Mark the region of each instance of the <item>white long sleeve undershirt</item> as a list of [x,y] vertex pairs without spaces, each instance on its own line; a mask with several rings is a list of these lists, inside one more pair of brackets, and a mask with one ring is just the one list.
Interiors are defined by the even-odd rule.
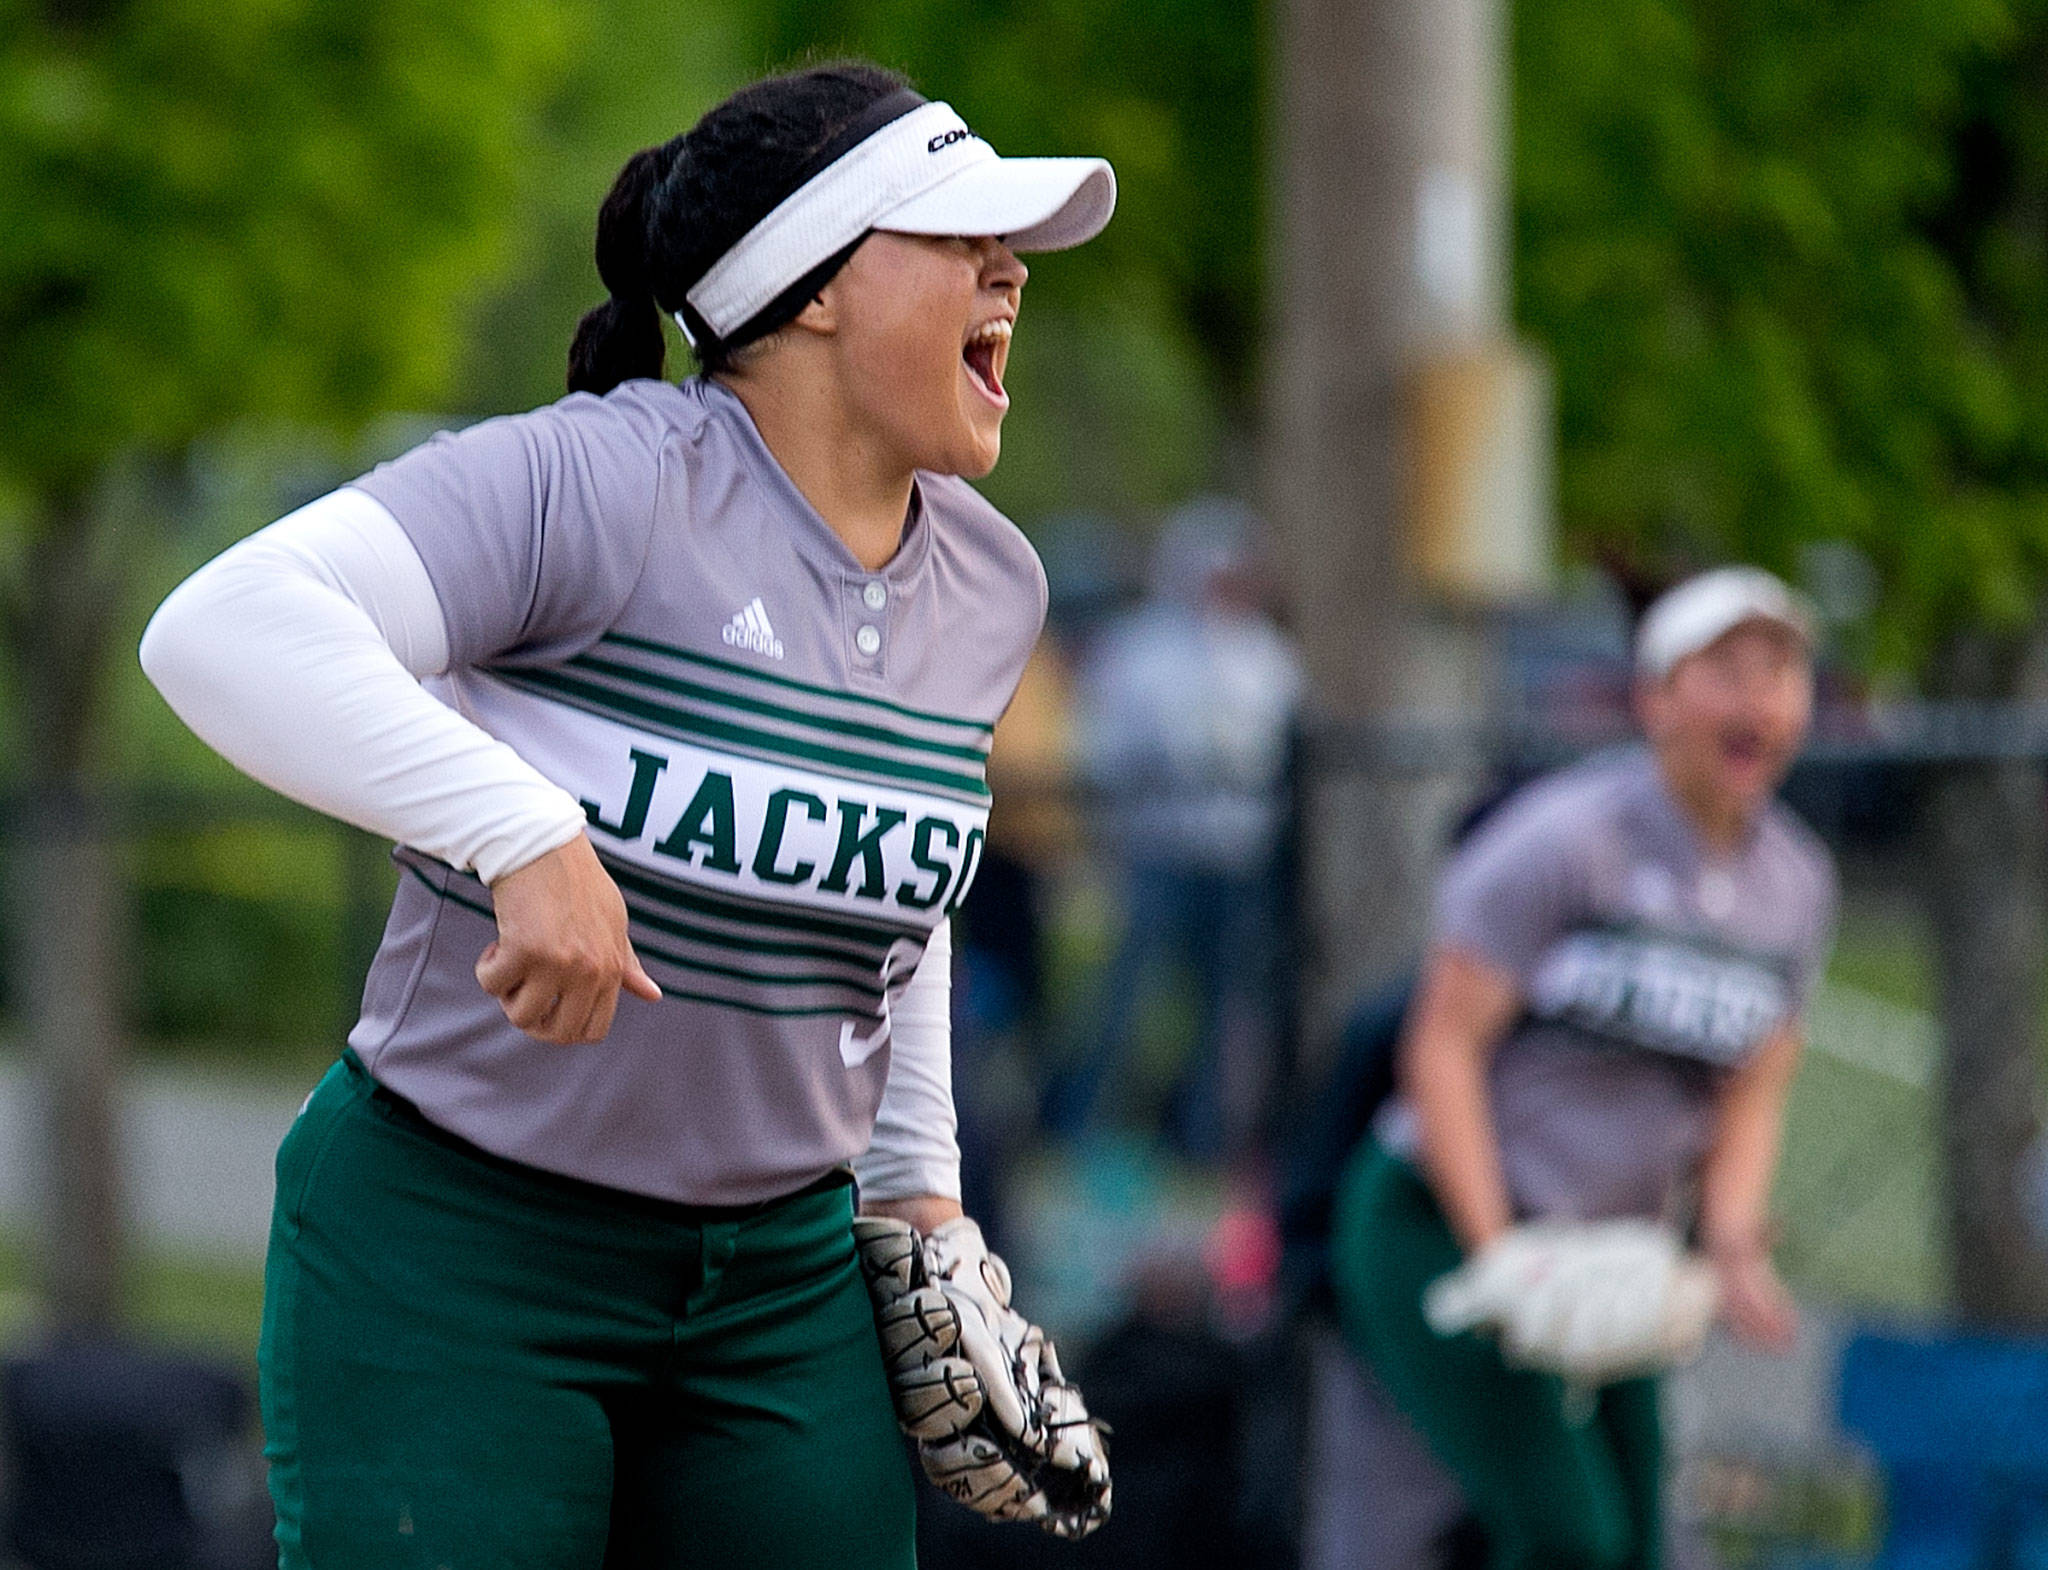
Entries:
[[[316,809],[494,881],[582,834],[587,818],[575,798],[419,684],[449,665],[446,618],[418,551],[390,511],[366,493],[345,487],[307,505],[231,548],[185,581],[159,608],[143,635],[143,669],[182,721],[231,763],[267,786]],[[950,1074],[950,933],[942,921],[892,1013],[891,1060],[872,1145],[854,1164],[865,1197],[959,1196],[959,1158]]]
[[869,1150],[852,1162],[863,1200],[891,1200],[931,1195],[957,1200],[961,1197],[956,1115],[952,1089],[950,1011],[952,950],[949,918],[935,927],[917,969],[892,1008],[891,1058]]
[[229,549],[173,591],[147,626],[140,650],[143,668],[179,717],[222,756],[268,787],[331,815],[476,873],[488,883],[573,840],[584,828],[585,814],[575,799],[469,720],[425,691],[417,678],[441,673],[449,661],[446,622],[425,566],[400,525],[382,505],[363,492],[346,488],[319,499]]

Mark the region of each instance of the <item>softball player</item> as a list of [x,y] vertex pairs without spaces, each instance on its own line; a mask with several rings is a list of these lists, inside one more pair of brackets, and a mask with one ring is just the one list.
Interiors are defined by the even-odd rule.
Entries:
[[1638,702],[1649,746],[1573,767],[1513,799],[1453,858],[1440,887],[1433,942],[1402,1047],[1401,1088],[1350,1167],[1338,1196],[1331,1274],[1346,1335],[1460,1486],[1488,1535],[1496,1567],[1618,1570],[1660,1563],[1660,1438],[1654,1370],[1695,1347],[1716,1304],[1736,1334],[1770,1348],[1789,1344],[1796,1317],[1769,1259],[1766,1207],[1805,1001],[1823,966],[1835,895],[1827,852],[1772,796],[1803,742],[1812,705],[1809,613],[1775,578],[1754,569],[1723,569],[1681,584],[1649,611],[1638,637]]
[[[595,251],[610,298],[580,324],[564,402],[436,439],[230,549],[165,601],[142,644],[148,674],[192,729],[247,772],[284,793],[398,841],[402,877],[354,1032],[281,1148],[261,1350],[262,1396],[284,1567],[910,1566],[913,1494],[854,1243],[850,1195],[932,1237],[917,1272],[1008,1351],[1036,1333],[1007,1307],[1007,1282],[960,1211],[948,1053],[948,919],[972,883],[987,820],[986,750],[1041,626],[1046,581],[1024,537],[967,485],[997,460],[1008,348],[1026,271],[1015,253],[1080,244],[1109,220],[1115,180],[1099,159],[1001,159],[950,110],[859,63],[761,81],[626,165],[602,207]],[[1090,1427],[1070,1422],[1059,1457],[1106,1507],[1106,1474]],[[705,373],[676,385],[663,379],[662,312],[678,321]],[[989,1513],[1048,1516],[1041,1490],[954,1488]],[[1036,1384],[1000,1402],[1013,1430],[1036,1421]]]

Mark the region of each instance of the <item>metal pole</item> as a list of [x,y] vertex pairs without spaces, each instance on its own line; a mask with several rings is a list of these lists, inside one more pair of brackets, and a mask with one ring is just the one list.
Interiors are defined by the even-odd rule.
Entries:
[[[1477,627],[1424,601],[1409,565],[1404,514],[1403,402],[1407,380],[1426,356],[1503,339],[1507,330],[1503,10],[1498,0],[1284,0],[1278,11],[1274,280],[1264,480],[1310,680],[1313,722],[1353,723],[1413,709],[1470,711],[1484,704],[1486,686]],[[1412,962],[1438,838],[1466,789],[1456,781],[1394,782],[1348,772],[1302,782],[1305,1068],[1359,990]]]

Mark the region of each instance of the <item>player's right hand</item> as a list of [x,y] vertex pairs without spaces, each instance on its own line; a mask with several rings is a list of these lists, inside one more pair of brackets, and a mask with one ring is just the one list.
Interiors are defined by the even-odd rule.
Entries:
[[1735,1334],[1749,1344],[1781,1355],[1794,1349],[1800,1319],[1796,1303],[1776,1273],[1766,1250],[1760,1246],[1715,1250],[1710,1256],[1721,1286],[1721,1316]]
[[511,1024],[541,1041],[563,1045],[600,1042],[610,1030],[621,987],[650,1002],[662,996],[630,947],[625,902],[586,837],[580,834],[570,842],[501,877],[491,886],[499,936],[480,955],[475,974],[486,992],[497,998]]

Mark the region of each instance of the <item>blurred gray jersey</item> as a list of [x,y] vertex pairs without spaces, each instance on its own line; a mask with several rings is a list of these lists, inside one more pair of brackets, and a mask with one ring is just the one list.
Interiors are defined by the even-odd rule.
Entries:
[[[1440,884],[1432,943],[1469,951],[1514,978],[1526,1011],[1492,1058],[1490,1088],[1504,1171],[1518,1216],[1581,1219],[1674,1215],[1710,1143],[1718,1091],[1728,1073],[1802,1009],[1825,963],[1835,905],[1835,879],[1828,852],[1790,812],[1773,802],[1733,856],[1710,860],[1647,751],[1633,749],[1577,765],[1516,795],[1452,860]],[[1412,1154],[1416,1133],[1411,1109],[1398,1098],[1381,1115],[1378,1132],[1393,1148]]]
[[425,685],[583,802],[592,839],[624,893],[635,950],[666,996],[656,1004],[623,995],[610,1036],[596,1046],[547,1046],[512,1027],[472,971],[495,932],[489,891],[474,877],[410,850],[351,1043],[377,1079],[416,1102],[431,1120],[504,1157],[614,1187],[692,1203],[743,1204],[791,1192],[866,1149],[886,1076],[891,1010],[937,923],[958,906],[975,873],[988,817],[985,754],[1044,619],[1044,575],[1022,535],[960,479],[921,475],[901,549],[882,571],[865,571],[770,455],[737,397],[716,383],[640,381],[439,437],[356,483],[395,515],[424,560],[449,626],[450,671]]

